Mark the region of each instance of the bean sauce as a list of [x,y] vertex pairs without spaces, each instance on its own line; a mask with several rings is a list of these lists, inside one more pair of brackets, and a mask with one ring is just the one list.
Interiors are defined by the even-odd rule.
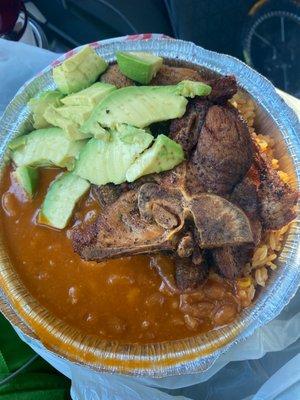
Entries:
[[[104,339],[112,339],[127,343],[135,343],[158,342],[189,337],[233,321],[239,309],[239,302],[233,285],[218,277],[211,276],[203,287],[193,294],[180,294],[168,290],[161,277],[151,265],[151,255],[141,255],[121,258],[98,263],[84,261],[74,252],[69,238],[70,228],[75,224],[92,222],[100,211],[97,203],[89,194],[81,200],[67,229],[60,231],[36,223],[36,217],[50,183],[61,170],[57,169],[40,169],[39,190],[32,200],[27,200],[19,187],[11,179],[12,168],[8,165],[2,179],[0,191],[1,198],[0,219],[8,251],[15,268],[29,292],[47,309],[55,316],[85,333],[92,334]],[[159,257],[170,265],[170,261],[165,254]]]

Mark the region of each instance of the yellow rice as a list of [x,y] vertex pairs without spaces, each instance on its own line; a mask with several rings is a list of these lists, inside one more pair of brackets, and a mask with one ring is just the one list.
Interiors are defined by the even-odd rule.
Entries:
[[[281,229],[274,231],[267,231],[263,236],[259,244],[254,253],[251,263],[247,264],[244,273],[244,277],[237,280],[237,286],[238,294],[242,307],[248,306],[254,297],[257,286],[265,286],[266,282],[271,271],[277,269],[276,260],[284,244],[284,238],[285,234],[289,228],[288,224]],[[266,153],[271,158],[272,166],[277,171],[280,178],[284,183],[290,183],[289,175],[280,169],[279,161],[274,156],[273,150],[275,144],[273,139],[269,136],[256,133],[254,128],[255,114],[255,104],[250,98],[241,92],[239,92],[232,98],[232,103],[239,111],[248,124],[251,133],[262,151]]]

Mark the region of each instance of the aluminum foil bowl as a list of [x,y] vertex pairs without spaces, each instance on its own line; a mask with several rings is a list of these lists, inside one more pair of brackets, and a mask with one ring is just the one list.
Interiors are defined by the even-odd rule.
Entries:
[[[30,340],[40,341],[58,357],[103,372],[114,372],[137,376],[162,377],[200,372],[209,368],[218,357],[236,343],[244,340],[257,329],[276,317],[294,295],[300,283],[300,248],[299,244],[300,230],[299,215],[287,234],[285,246],[278,260],[278,269],[274,271],[267,284],[252,305],[243,311],[235,322],[227,326],[187,339],[148,345],[122,345],[115,342],[105,341],[85,335],[54,317],[30,295],[16,273],[10,261],[0,231],[0,308],[10,321]],[[176,63],[187,63],[219,74],[235,74],[239,84],[255,101],[257,114],[256,126],[258,131],[273,136],[276,142],[276,157],[280,159],[284,170],[293,176],[293,187],[299,191],[300,173],[300,129],[299,122],[295,114],[276,93],[271,83],[241,62],[232,57],[205,50],[189,42],[170,39],[160,35],[147,34],[116,39],[90,44],[101,56],[110,62],[115,61],[115,50],[151,51]],[[14,137],[29,130],[29,112],[26,104],[28,100],[42,90],[55,88],[50,69],[78,50],[74,50],[63,56],[22,87],[9,105],[0,122],[0,145],[1,171],[5,163],[7,143]]]

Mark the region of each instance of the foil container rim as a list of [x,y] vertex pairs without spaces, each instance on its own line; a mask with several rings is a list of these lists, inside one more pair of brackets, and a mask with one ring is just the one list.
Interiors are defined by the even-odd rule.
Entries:
[[[109,61],[114,60],[113,51],[120,46],[125,50],[153,50],[167,58],[171,58],[189,62],[200,65],[222,74],[234,73],[238,79],[239,85],[247,91],[265,110],[273,119],[282,133],[294,165],[299,190],[300,164],[300,124],[296,115],[277,94],[272,84],[265,78],[242,62],[231,56],[216,53],[202,48],[192,43],[168,38],[161,35],[145,35],[134,37],[123,37],[92,43],[91,45],[101,55]],[[157,370],[149,368],[133,368],[125,373],[130,375],[160,377],[182,374],[196,373],[207,370],[220,356],[236,343],[246,339],[259,327],[265,324],[277,316],[283,308],[294,295],[300,283],[300,271],[295,270],[287,283],[280,275],[276,281],[279,286],[287,286],[278,300],[278,292],[276,298],[278,302],[273,302],[272,306],[267,307],[266,303],[269,299],[265,293],[260,302],[260,307],[253,306],[240,320],[235,323],[235,334],[228,338],[228,342],[208,355],[201,356],[187,362],[179,361],[182,354],[178,353],[178,362],[169,367],[162,367]],[[37,78],[45,75],[55,66],[79,50],[77,48],[59,58],[40,72],[37,76],[26,82],[19,90],[4,112],[0,122],[0,126],[6,125],[6,120],[10,121],[12,112],[19,100],[24,103],[26,97],[21,99],[30,84],[34,83]],[[8,140],[17,133],[20,126],[20,121],[16,121],[16,130],[6,127],[0,137],[0,155],[4,153]],[[285,260],[285,264],[299,262],[300,258],[299,244],[290,252]],[[89,365],[88,367],[99,371],[124,373],[122,369],[106,368]],[[299,240],[300,234],[299,224],[295,229],[295,235]],[[53,354],[68,361],[67,357],[51,350]],[[157,354],[156,358],[152,356],[153,365],[161,354]],[[32,335],[30,340],[40,341]],[[120,354],[120,360],[125,355]],[[136,359],[141,360],[141,354]],[[111,356],[117,356],[114,352]],[[83,364],[75,361],[79,365]]]

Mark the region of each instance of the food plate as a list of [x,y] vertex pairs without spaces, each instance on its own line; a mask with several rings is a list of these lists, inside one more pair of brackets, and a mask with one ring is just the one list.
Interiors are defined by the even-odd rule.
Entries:
[[[269,279],[266,287],[262,290],[253,304],[242,312],[233,324],[187,339],[146,345],[139,344],[125,345],[85,335],[55,318],[30,295],[19,278],[10,261],[1,236],[0,237],[0,266],[1,308],[7,318],[25,334],[40,341],[58,356],[103,372],[114,372],[142,376],[159,377],[200,372],[208,369],[217,358],[234,344],[245,339],[259,327],[276,317],[296,292],[300,282],[300,271],[299,267],[300,253],[299,239],[300,235],[299,215],[289,230],[284,248],[277,262],[278,268]],[[256,124],[260,132],[266,133],[274,138],[276,143],[276,156],[280,161],[283,168],[292,178],[292,186],[299,192],[300,172],[300,128],[298,118],[276,93],[274,87],[264,78],[241,62],[229,56],[207,51],[191,43],[167,38],[160,35],[146,34],[92,43],[91,46],[110,63],[115,60],[115,50],[131,51],[148,51],[160,55],[176,64],[190,64],[221,74],[235,74],[239,84],[254,100],[256,107]],[[60,58],[23,86],[9,105],[0,122],[1,129],[0,140],[1,168],[5,165],[7,144],[12,138],[27,131],[29,126],[29,111],[26,105],[29,99],[41,91],[54,88],[51,69],[78,50],[73,50]]]

